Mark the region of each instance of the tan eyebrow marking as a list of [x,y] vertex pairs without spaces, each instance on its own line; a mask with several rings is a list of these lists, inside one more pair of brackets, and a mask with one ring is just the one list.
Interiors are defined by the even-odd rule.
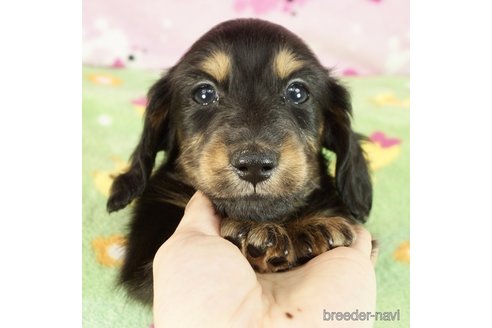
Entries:
[[304,62],[296,57],[292,50],[283,48],[276,54],[274,61],[274,69],[278,76],[283,79],[289,76],[293,72],[301,68],[304,64]]
[[201,65],[201,69],[212,76],[219,82],[225,80],[229,74],[231,63],[230,57],[225,53],[221,51],[213,51],[208,58],[203,61]]

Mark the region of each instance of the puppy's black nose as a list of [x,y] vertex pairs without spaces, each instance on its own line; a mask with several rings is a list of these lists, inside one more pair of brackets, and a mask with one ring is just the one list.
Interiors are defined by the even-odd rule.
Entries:
[[266,152],[244,151],[244,150],[235,153],[232,157],[231,162],[232,166],[236,169],[236,172],[240,178],[255,185],[260,182],[268,179],[272,174],[277,164],[277,158],[274,153]]

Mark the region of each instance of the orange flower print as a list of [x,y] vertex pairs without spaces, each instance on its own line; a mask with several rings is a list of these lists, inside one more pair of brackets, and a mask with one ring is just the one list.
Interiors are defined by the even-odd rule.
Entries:
[[114,235],[107,237],[100,237],[93,240],[92,245],[95,252],[97,261],[103,265],[109,267],[116,267],[121,266],[123,258],[125,251],[126,241],[124,237],[120,235]]
[[92,83],[100,85],[113,86],[117,86],[122,84],[122,80],[116,77],[112,76],[108,74],[100,73],[89,74],[88,78]]

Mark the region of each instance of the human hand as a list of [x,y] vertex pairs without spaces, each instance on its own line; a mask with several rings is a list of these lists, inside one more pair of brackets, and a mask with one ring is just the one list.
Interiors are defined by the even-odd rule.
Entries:
[[317,256],[304,265],[286,272],[262,274],[255,273],[246,259],[235,245],[219,236],[220,218],[215,214],[212,204],[201,192],[197,192],[187,205],[183,219],[173,235],[161,247],[154,258],[154,323],[156,328],[163,327],[304,327],[328,326],[333,327],[372,327],[372,321],[323,321],[324,310],[331,312],[375,311],[376,287],[374,269],[371,260],[371,235],[364,229],[358,226],[356,241],[349,247],[339,247]]

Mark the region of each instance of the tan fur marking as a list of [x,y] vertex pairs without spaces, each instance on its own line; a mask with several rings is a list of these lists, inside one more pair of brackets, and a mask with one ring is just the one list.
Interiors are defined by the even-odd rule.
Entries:
[[[253,186],[245,181],[239,179],[229,162],[228,149],[226,145],[222,142],[220,138],[214,138],[203,150],[199,160],[198,177],[198,187],[205,191],[212,191],[215,196],[227,198],[229,197],[240,196],[251,193],[253,190]],[[225,183],[226,187],[222,184]]]
[[309,174],[307,161],[303,149],[303,147],[296,138],[292,136],[281,145],[279,164],[271,178],[262,183],[258,184],[257,191],[260,194],[274,194],[278,196],[282,196],[290,193],[299,191],[305,184]]
[[316,139],[311,137],[307,137],[306,139],[308,148],[311,152],[316,153],[318,153],[320,150],[320,141]]
[[296,57],[292,50],[283,48],[279,51],[276,56],[274,60],[274,70],[278,76],[283,79],[287,77],[295,71],[300,69],[304,64],[304,62]]
[[225,80],[229,74],[230,70],[231,62],[230,57],[225,53],[221,51],[214,51],[201,65],[202,70],[209,74],[213,77],[220,82]]
[[245,225],[252,225],[252,222],[238,220],[227,217],[221,220],[220,233],[220,235],[224,237],[226,236],[230,236],[237,237],[238,231]]
[[[221,137],[217,135],[203,146],[200,135],[189,139],[184,142],[178,160],[179,165],[183,170],[193,186],[218,198],[240,197],[253,194],[255,190],[258,195],[275,195],[279,197],[293,193],[297,193],[303,190],[308,193],[319,184],[319,171],[308,164],[317,160],[306,157],[305,147],[299,140],[297,136],[293,135],[281,144],[279,163],[271,178],[256,185],[256,189],[252,184],[239,178],[230,162],[228,147],[224,144]],[[312,142],[307,147],[314,147],[316,143]],[[257,146],[268,148],[258,142]]]

